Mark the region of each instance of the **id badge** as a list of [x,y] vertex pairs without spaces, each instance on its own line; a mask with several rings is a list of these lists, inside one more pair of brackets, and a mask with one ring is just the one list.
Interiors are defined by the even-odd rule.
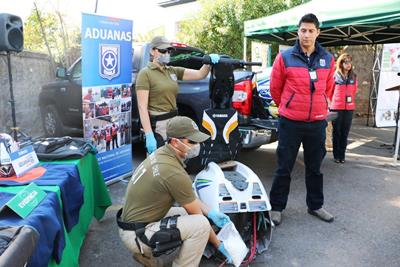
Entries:
[[351,103],[352,101],[352,96],[346,96],[346,101],[347,103]]
[[309,73],[311,81],[315,82],[316,81],[318,80],[317,74],[316,70],[309,70]]
[[173,81],[177,81],[177,77],[176,74],[172,73],[171,72],[170,76]]

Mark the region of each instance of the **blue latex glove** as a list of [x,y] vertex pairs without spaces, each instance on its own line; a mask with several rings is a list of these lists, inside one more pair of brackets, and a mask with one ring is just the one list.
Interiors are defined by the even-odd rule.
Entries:
[[157,148],[157,142],[154,136],[153,132],[148,132],[150,133],[145,134],[146,148],[148,153],[150,154],[156,150]]
[[225,243],[221,242],[218,248],[219,253],[220,252],[226,257],[227,261],[228,264],[232,264],[233,262],[231,255],[228,253],[224,246],[224,244]]
[[221,228],[226,224],[229,222],[230,222],[230,218],[226,215],[223,213],[219,212],[215,210],[211,210],[210,212],[209,210],[207,217],[213,221],[219,228]]
[[221,57],[217,54],[209,54],[209,56],[211,60],[212,64],[217,64],[219,62],[220,58]]

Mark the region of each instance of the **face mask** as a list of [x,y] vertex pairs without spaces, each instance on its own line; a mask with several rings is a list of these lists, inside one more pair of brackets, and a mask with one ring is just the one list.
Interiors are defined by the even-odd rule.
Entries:
[[190,147],[178,139],[180,143],[184,145],[187,149],[187,157],[186,155],[185,159],[189,159],[194,158],[198,156],[200,152],[200,144],[196,144],[191,147]]
[[189,159],[194,158],[198,156],[200,152],[200,144],[196,144],[194,145],[193,145],[187,153],[187,158]]
[[165,65],[169,63],[170,61],[170,54],[168,53],[164,54],[162,54],[158,57],[158,61],[161,65]]

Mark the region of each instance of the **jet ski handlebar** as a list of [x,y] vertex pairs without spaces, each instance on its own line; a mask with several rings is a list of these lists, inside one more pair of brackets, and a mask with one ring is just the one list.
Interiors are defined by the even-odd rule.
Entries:
[[[247,62],[243,60],[233,59],[227,56],[221,55],[219,60],[217,64],[223,63],[221,64],[227,64],[232,65],[235,69],[238,68],[243,68],[246,66],[260,66],[263,64],[260,62]],[[193,56],[191,57],[193,60],[200,61],[204,64],[212,64],[211,59],[209,55],[204,55],[203,57]]]

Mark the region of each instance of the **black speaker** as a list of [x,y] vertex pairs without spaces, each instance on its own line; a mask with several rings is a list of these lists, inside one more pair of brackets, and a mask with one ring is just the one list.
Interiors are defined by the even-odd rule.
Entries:
[[0,51],[12,51],[21,52],[23,49],[23,24],[21,18],[15,15],[4,13],[0,13]]

